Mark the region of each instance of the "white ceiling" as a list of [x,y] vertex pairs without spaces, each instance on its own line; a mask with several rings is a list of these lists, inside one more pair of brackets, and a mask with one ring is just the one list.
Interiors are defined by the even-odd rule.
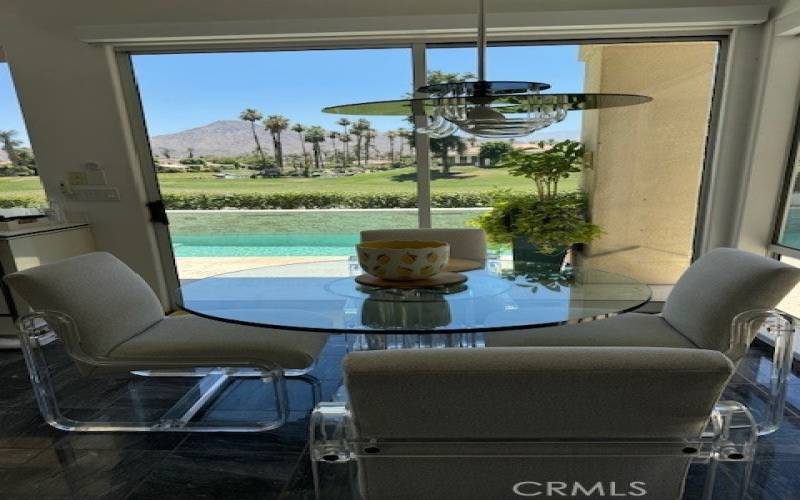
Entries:
[[[39,24],[76,26],[151,23],[181,23],[250,20],[309,19],[361,17],[443,15],[475,13],[478,0],[215,0],[0,0],[0,11],[9,22],[15,19]],[[488,13],[561,11],[582,10],[649,9],[680,7],[717,7],[731,5],[780,5],[783,0],[524,0],[487,0]]]

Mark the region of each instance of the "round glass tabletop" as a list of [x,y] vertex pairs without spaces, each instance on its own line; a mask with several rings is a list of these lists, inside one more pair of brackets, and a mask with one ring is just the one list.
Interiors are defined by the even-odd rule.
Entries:
[[327,261],[264,267],[214,276],[189,283],[179,288],[178,299],[182,308],[197,315],[228,322],[292,330],[308,330],[335,333],[389,331],[393,333],[458,333],[499,331],[565,324],[635,309],[650,299],[650,287],[626,276],[587,268],[569,268],[555,272],[528,263],[491,261],[482,269],[463,272],[468,281],[457,285],[420,289],[395,289],[366,286],[356,283],[354,277],[362,273],[358,264],[352,261]]

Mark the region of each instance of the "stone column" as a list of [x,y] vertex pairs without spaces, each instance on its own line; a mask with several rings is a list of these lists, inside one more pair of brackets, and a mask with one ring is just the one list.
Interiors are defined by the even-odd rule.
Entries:
[[626,274],[649,284],[673,284],[690,263],[704,159],[716,61],[717,45],[712,42],[689,42],[685,43],[655,43],[584,45],[579,56],[586,67],[585,92],[631,93],[651,96],[655,99],[648,104],[583,112],[582,138],[587,150],[587,161],[591,166],[583,177],[584,189],[588,196],[591,220],[607,233],[576,257],[580,265]]

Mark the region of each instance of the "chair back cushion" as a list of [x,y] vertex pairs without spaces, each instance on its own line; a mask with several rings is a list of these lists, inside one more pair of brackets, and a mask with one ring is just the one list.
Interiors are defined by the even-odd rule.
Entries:
[[682,438],[699,436],[733,369],[733,364],[720,352],[690,348],[603,347],[514,347],[508,348],[373,351],[351,353],[345,360],[345,379],[357,432],[361,438],[401,439],[522,439]]
[[[513,348],[407,350],[356,352],[346,357],[345,370],[353,421],[358,438],[370,440],[373,451],[358,456],[358,487],[364,498],[456,498],[465,500],[510,499],[540,495],[544,499],[548,483],[562,489],[552,496],[586,497],[641,496],[643,488],[647,498],[658,500],[682,498],[688,464],[683,439],[699,437],[733,369],[731,362],[720,352],[696,349],[652,348],[517,347]],[[392,445],[394,440],[425,444],[427,452],[392,456],[392,450],[410,450]],[[670,442],[656,453],[642,451],[638,438]],[[543,456],[535,440],[559,443],[543,449],[557,450],[558,456]],[[623,441],[628,445],[597,448],[601,440]]]
[[425,240],[442,241],[450,244],[451,257],[472,260],[485,261],[487,257],[486,238],[484,231],[476,228],[434,229],[402,229],[366,230],[361,232],[361,241],[390,240]]
[[718,350],[724,352],[729,349],[732,320],[737,314],[753,309],[774,308],[800,280],[800,269],[776,260],[731,248],[719,248],[709,252],[693,263],[677,282],[667,300],[662,313],[665,320],[678,331],[701,348]]
[[116,346],[150,327],[164,318],[162,305],[148,284],[130,268],[111,254],[104,252],[95,252],[74,257],[11,274],[5,277],[6,283],[36,311],[56,311],[70,316],[76,322],[82,350],[91,356],[105,356]]

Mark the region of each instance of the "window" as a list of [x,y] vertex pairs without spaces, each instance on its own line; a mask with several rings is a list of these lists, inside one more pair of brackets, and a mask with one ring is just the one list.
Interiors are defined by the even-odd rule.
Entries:
[[[797,181],[800,174],[800,121],[798,121],[797,132],[787,171],[787,176],[785,184],[785,193],[783,202],[781,216],[779,217],[772,247],[773,251],[780,260],[796,267],[800,267],[800,185]],[[782,310],[800,318],[800,286],[789,293],[778,307]]]
[[[552,45],[493,46],[489,48],[487,72],[490,80],[532,80],[551,84],[553,92],[599,92],[645,94],[655,99],[646,105],[571,113],[564,120],[527,137],[501,141],[461,136],[449,149],[479,155],[481,150],[495,144],[494,151],[523,150],[532,154],[546,153],[553,144],[567,140],[582,142],[586,150],[584,173],[574,174],[559,184],[560,191],[582,191],[587,199],[589,216],[605,233],[575,256],[579,264],[625,274],[652,285],[672,285],[691,262],[701,180],[704,165],[719,44],[715,41],[665,42]],[[441,153],[432,165],[434,198],[472,183],[471,190],[489,198],[497,189],[532,194],[534,185],[525,179],[508,175],[507,169],[497,168],[499,156],[485,157],[485,166],[444,165],[451,153]],[[476,52],[474,47],[440,47],[427,50],[428,69],[433,77],[473,71]],[[482,208],[434,209],[434,226],[455,228],[486,209]]]
[[29,140],[13,84],[8,63],[0,62],[0,204],[4,207],[27,206],[42,206],[46,204],[46,198],[39,178],[34,155]]
[[226,271],[305,259],[340,258],[353,254],[361,229],[418,226],[416,204],[416,176],[409,123],[402,117],[355,117],[322,113],[321,108],[335,104],[405,96],[413,90],[410,48],[390,49],[328,50],[132,55],[132,59],[161,190],[167,205],[172,243],[180,278],[195,278]]
[[[625,274],[653,285],[674,283],[691,261],[700,186],[704,165],[720,41],[705,39],[690,41],[657,41],[636,43],[496,44],[488,49],[489,80],[527,80],[551,83],[553,92],[607,92],[647,94],[655,98],[648,105],[568,114],[565,120],[526,137],[497,141],[459,135],[430,143],[431,199],[418,200],[414,126],[404,117],[346,117],[321,113],[322,107],[342,103],[400,98],[413,91],[411,48],[311,50],[132,55],[132,59],[161,190],[169,210],[170,232],[181,278],[193,278],[225,270],[321,257],[342,258],[353,253],[360,229],[414,227],[430,213],[433,227],[464,227],[489,208],[499,192],[507,190],[526,196],[534,191],[531,181],[510,175],[498,160],[510,150],[544,153],[562,140],[580,141],[586,149],[585,170],[560,183],[562,192],[583,192],[590,220],[603,228],[605,234],[573,256],[578,264]],[[429,45],[425,56],[429,80],[474,77],[476,54],[475,46]],[[283,116],[289,121],[269,130],[263,120]],[[508,251],[502,244],[493,250]]]

